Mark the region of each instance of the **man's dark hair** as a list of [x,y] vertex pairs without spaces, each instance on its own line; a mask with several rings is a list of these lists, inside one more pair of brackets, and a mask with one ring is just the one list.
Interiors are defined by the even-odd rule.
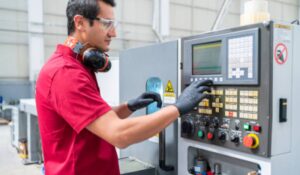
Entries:
[[93,23],[93,19],[95,19],[99,13],[100,12],[100,8],[98,4],[99,1],[103,1],[103,2],[108,4],[114,7],[116,5],[115,4],[114,0],[69,0],[67,5],[66,12],[67,19],[68,25],[67,23],[68,31],[68,35],[72,34],[75,30],[74,20],[73,19],[75,15],[81,15],[86,18],[89,19],[90,19],[90,24],[92,27]]

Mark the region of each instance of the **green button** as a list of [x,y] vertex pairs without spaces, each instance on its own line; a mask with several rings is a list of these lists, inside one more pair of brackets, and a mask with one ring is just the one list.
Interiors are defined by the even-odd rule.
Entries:
[[204,135],[203,131],[199,130],[198,133],[198,137],[202,138]]
[[245,130],[249,131],[250,129],[250,125],[248,124],[244,124],[243,126],[244,130]]

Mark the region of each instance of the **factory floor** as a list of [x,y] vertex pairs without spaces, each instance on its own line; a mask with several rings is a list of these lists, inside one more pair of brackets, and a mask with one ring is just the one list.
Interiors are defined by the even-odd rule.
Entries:
[[5,124],[1,123],[3,124],[0,124],[0,175],[42,175],[41,165],[23,165],[21,160],[18,156],[16,149],[11,145],[10,134],[10,129],[9,125]]

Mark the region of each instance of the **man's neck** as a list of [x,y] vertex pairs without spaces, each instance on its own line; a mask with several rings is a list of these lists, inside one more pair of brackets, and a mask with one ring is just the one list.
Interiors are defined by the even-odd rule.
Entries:
[[88,49],[88,48],[92,48],[91,47],[86,41],[82,41],[84,40],[78,35],[75,34],[68,36],[74,39],[78,41],[76,42],[78,42],[83,45],[83,48],[80,49],[79,55],[83,55],[84,51]]

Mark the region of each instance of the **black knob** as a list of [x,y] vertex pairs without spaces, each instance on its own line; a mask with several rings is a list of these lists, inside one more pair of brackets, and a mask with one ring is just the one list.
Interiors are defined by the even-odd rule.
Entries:
[[181,124],[181,132],[182,134],[191,135],[194,133],[194,124],[193,120],[189,119],[184,120]]
[[212,127],[214,128],[218,128],[219,124],[219,120],[216,118],[212,120],[214,121],[213,122]]
[[207,126],[205,127],[209,126],[209,120],[206,118],[201,118],[200,121],[200,125],[203,126]]
[[235,130],[239,130],[240,128],[240,121],[239,120],[235,120],[234,127]]
[[218,140],[225,141],[226,139],[226,133],[222,132],[221,132],[218,137],[220,139]]
[[239,144],[240,140],[239,136],[235,135],[236,136],[232,136],[231,141],[235,143],[235,144]]

